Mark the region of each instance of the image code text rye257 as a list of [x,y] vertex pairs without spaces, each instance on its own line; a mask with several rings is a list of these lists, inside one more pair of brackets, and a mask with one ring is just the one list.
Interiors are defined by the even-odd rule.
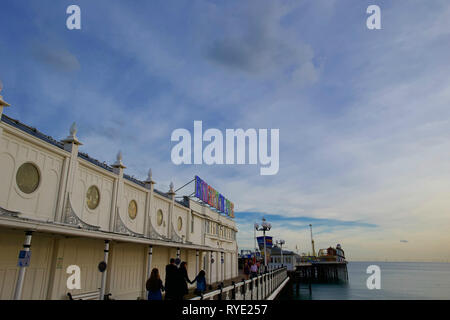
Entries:
[[264,304],[259,305],[257,304],[227,304],[225,307],[221,306],[198,306],[191,304],[182,308],[182,315],[208,315],[212,317],[219,313],[224,313],[227,315],[262,315],[266,314],[267,309],[268,305]]

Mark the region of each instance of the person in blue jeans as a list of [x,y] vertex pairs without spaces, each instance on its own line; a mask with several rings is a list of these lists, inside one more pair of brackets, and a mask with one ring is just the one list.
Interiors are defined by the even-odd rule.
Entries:
[[200,294],[205,292],[206,290],[206,282],[205,271],[203,270],[201,270],[194,280],[193,279],[192,283],[197,282],[197,286],[194,292],[195,294],[200,295]]
[[164,291],[164,287],[161,278],[160,280],[159,270],[156,268],[152,269],[152,270],[150,278],[147,280],[146,284],[146,288],[148,291],[148,300],[162,300],[162,297],[161,290]]

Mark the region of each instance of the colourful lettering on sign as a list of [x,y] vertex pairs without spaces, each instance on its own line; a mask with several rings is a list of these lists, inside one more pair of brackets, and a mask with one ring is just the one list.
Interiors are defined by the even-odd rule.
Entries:
[[219,211],[223,213],[232,218],[234,218],[234,204],[213,188],[207,184],[201,179],[197,176],[195,176],[195,196],[202,201],[215,208]]

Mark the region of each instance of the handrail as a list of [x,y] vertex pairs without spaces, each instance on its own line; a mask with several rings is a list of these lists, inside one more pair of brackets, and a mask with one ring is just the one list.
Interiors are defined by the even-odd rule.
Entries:
[[289,280],[287,273],[287,267],[281,267],[256,276],[250,279],[241,281],[236,283],[234,282],[230,285],[226,287],[222,287],[223,283],[215,290],[190,299],[191,300],[211,300],[218,299],[229,300],[233,299],[233,295],[232,291],[234,290],[234,299],[239,300],[252,300],[256,299],[260,300],[269,299],[274,299]]

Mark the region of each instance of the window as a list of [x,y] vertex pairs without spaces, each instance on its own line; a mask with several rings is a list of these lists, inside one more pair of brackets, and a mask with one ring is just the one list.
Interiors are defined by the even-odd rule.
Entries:
[[163,213],[161,209],[160,208],[157,212],[157,222],[158,226],[161,226],[163,222]]
[[194,231],[194,216],[191,212],[191,233],[195,232]]
[[23,163],[19,168],[16,175],[16,181],[17,185],[21,191],[27,194],[31,194],[38,188],[40,181],[40,176],[39,172],[37,168],[34,164],[30,163]]
[[98,188],[95,186],[93,185],[89,187],[86,194],[86,202],[89,209],[93,210],[97,208],[99,204],[100,196]]
[[180,217],[178,217],[177,221],[177,225],[178,231],[181,231],[183,223],[182,222],[182,218]]
[[136,218],[137,214],[137,204],[135,200],[131,200],[128,207],[128,212],[129,216],[133,221]]

